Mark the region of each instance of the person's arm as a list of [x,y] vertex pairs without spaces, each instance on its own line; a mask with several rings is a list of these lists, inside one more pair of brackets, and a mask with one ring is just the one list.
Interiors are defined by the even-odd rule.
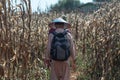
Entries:
[[50,62],[49,64],[50,60],[50,55],[51,45],[53,36],[54,35],[50,34],[48,36],[47,49],[45,55],[45,62],[49,68],[50,64]]
[[75,63],[76,59],[76,55],[75,46],[72,35],[69,33],[68,32],[68,36],[70,40],[71,45],[70,49],[72,61],[72,66],[75,71],[76,68],[76,64]]
[[73,39],[72,35],[69,33],[68,34],[70,41],[71,45],[70,49],[72,60],[75,61],[76,57],[75,45]]
[[50,59],[50,55],[51,45],[53,36],[54,35],[50,34],[48,36],[47,49],[45,57],[46,59]]

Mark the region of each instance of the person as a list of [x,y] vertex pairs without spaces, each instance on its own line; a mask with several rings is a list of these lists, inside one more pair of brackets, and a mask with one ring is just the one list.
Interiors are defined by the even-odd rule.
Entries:
[[[53,31],[49,31],[48,40],[47,47],[47,51],[45,56],[46,62],[48,67],[50,67],[50,80],[70,80],[70,61],[72,61],[72,66],[74,70],[76,68],[75,61],[76,57],[75,52],[75,46],[73,40],[73,38],[70,32],[66,30],[68,29],[66,28],[70,28],[71,26],[68,22],[61,18],[57,18],[53,20],[49,25],[50,28],[53,28]],[[55,36],[54,34],[56,33],[57,34],[62,33],[66,33],[66,35],[65,35],[67,38],[70,44],[70,47],[68,53],[64,54],[67,55],[65,54],[70,54],[67,59],[66,57],[65,60],[61,60],[51,57],[52,51],[51,53],[52,46],[53,44],[52,45]],[[59,53],[62,54],[64,53]]]

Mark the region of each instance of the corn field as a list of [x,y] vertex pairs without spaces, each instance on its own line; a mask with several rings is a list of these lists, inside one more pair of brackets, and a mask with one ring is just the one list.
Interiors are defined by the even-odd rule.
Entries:
[[120,13],[120,2],[116,1],[112,3],[106,3],[104,7],[102,7],[97,11],[92,14],[90,14],[84,15],[84,14],[77,11],[69,13],[63,13],[65,12],[58,13],[54,12],[42,13],[38,12],[34,13],[32,11],[31,5],[31,1],[29,0],[21,0],[21,3],[14,6],[13,7],[12,0],[0,0],[0,80],[49,80],[49,71],[45,66],[43,60],[44,62],[44,55],[46,51],[46,45],[49,27],[48,29],[48,23],[55,18],[59,17],[62,15],[66,15],[67,17],[67,21],[71,23],[72,27],[70,29],[73,34],[76,47],[77,55],[77,60],[76,62],[77,66],[77,70],[79,74],[75,80],[119,80],[120,78]]

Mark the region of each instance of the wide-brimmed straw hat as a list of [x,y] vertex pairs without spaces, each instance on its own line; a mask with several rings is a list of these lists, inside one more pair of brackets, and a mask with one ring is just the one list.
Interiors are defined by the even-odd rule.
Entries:
[[53,20],[49,25],[49,27],[51,27],[56,26],[53,24],[58,23],[64,23],[64,25],[68,28],[72,27],[71,26],[68,22],[61,18],[57,18]]

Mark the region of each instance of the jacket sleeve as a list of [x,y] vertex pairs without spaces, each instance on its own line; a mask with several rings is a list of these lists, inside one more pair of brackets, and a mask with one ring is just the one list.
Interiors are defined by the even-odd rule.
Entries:
[[48,36],[47,49],[45,54],[45,58],[48,59],[50,59],[50,55],[51,45],[53,37],[52,33],[51,35],[50,33]]
[[72,35],[69,33],[68,32],[68,37],[70,41],[71,45],[70,49],[72,61],[73,60],[77,59],[76,58],[75,46]]

